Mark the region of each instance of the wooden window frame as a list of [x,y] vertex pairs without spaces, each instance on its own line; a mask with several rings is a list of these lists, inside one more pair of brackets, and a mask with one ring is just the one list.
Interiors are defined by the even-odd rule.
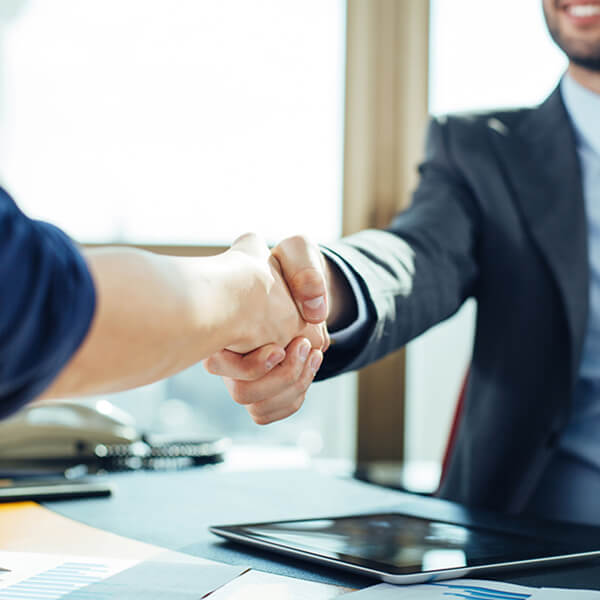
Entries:
[[[347,235],[366,228],[386,226],[397,211],[408,206],[411,192],[417,181],[417,165],[421,157],[424,131],[427,119],[428,91],[429,2],[425,0],[347,0],[347,39],[343,219],[343,234]],[[400,462],[404,456],[404,427],[405,353],[400,350],[359,372],[358,399],[357,462]]]

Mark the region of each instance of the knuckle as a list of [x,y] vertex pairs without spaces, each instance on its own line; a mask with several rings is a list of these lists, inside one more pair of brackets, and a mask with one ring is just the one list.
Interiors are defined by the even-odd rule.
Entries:
[[307,236],[303,234],[297,234],[290,237],[285,240],[286,245],[288,245],[296,249],[302,249],[306,247],[311,246],[311,242]]
[[249,380],[255,380],[261,377],[263,373],[261,368],[256,364],[251,364],[245,365],[244,376]]
[[253,415],[252,417],[254,421],[257,425],[264,426],[269,424],[272,422],[271,418],[267,415]]
[[212,374],[217,374],[216,371],[216,361],[213,355],[201,361],[203,366],[206,371]]
[[292,278],[290,282],[291,289],[302,291],[303,295],[307,297],[317,296],[323,294],[325,290],[324,280],[322,273],[313,266],[311,266],[303,269],[296,273]]
[[327,332],[322,328],[324,327],[320,327],[317,332],[319,337],[320,345],[320,347],[324,347],[326,344],[328,340]]
[[240,394],[240,404],[249,405],[253,405],[255,412],[259,410],[264,401],[268,400],[270,396],[264,388],[264,386],[256,382],[240,382],[241,393]]
[[282,374],[282,382],[286,388],[287,387],[294,386],[298,381],[298,374],[296,370],[291,368],[287,368]]
[[235,402],[242,405],[250,404],[251,403],[249,399],[248,386],[244,382],[237,380],[232,380],[229,386],[230,393]]
[[279,415],[279,419],[284,419],[289,417],[295,414],[299,411],[303,403],[303,399],[302,395],[299,399],[295,400],[287,406],[285,413]]
[[298,254],[302,255],[306,255],[308,249],[314,246],[307,236],[303,235],[294,235],[287,238],[282,241],[274,248],[273,252],[276,257],[285,257],[289,255],[294,255]]
[[309,325],[302,331],[303,335],[309,339],[313,348],[321,348],[325,342],[325,338],[324,333],[321,327],[314,325]]
[[244,398],[244,405],[253,405],[261,402],[265,398],[261,394],[259,390],[255,390],[252,386],[247,386],[245,391]]
[[294,401],[291,406],[292,411],[293,412],[289,414],[293,414],[300,410],[304,402],[304,393],[294,400]]
[[299,394],[303,395],[306,391],[309,385],[311,380],[307,381],[306,382],[306,377],[303,377],[294,382],[293,386],[293,390],[298,394]]

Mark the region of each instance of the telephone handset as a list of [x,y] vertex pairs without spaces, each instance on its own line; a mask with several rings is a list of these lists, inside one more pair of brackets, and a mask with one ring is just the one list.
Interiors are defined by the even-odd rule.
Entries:
[[136,429],[133,417],[106,400],[98,400],[92,406],[74,401],[62,400],[53,400],[30,404],[13,416],[0,422],[0,473],[18,474],[63,472],[75,466],[84,465],[89,472],[142,469],[157,469],[178,468],[221,461],[230,440],[179,439],[169,435],[154,435],[142,434]]

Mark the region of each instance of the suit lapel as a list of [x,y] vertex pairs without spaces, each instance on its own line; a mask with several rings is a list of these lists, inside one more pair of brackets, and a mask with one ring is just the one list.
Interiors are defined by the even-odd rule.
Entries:
[[580,166],[576,149],[574,134],[558,88],[539,108],[525,115],[521,122],[512,129],[490,126],[490,134],[508,171],[508,176],[528,227],[554,277],[563,301],[570,332],[571,372],[573,383],[578,371],[588,317],[589,271],[587,248],[587,227]]

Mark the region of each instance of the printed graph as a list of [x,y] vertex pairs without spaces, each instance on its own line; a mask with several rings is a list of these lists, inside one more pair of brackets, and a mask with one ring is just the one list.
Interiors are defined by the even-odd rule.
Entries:
[[532,597],[532,594],[526,593],[510,592],[493,587],[453,584],[436,583],[431,585],[446,589],[442,595],[445,597],[466,599],[473,600],[525,600]]
[[65,562],[59,565],[34,575],[0,590],[0,600],[58,600],[77,590],[102,580],[109,576],[115,570],[102,563]]

